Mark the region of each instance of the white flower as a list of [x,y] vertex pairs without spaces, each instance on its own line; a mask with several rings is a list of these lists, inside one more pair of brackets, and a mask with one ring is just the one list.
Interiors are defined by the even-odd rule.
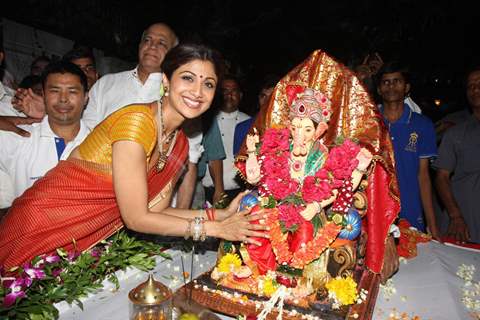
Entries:
[[475,267],[472,265],[467,265],[463,264],[459,266],[456,274],[462,279],[464,280],[464,284],[462,288],[462,296],[461,300],[467,309],[476,313],[480,312],[480,302],[479,298],[480,294],[480,282],[473,282]]
[[397,291],[395,287],[394,288],[394,283],[392,279],[388,279],[385,285],[380,285],[380,286],[382,289],[383,294],[384,298],[388,301],[392,296],[396,294]]

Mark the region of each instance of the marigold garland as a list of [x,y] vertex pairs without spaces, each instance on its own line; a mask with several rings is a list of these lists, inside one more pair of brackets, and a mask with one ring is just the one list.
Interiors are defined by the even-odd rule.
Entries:
[[335,240],[341,228],[342,227],[333,223],[328,223],[321,229],[317,233],[316,237],[307,243],[300,249],[293,253],[289,250],[289,246],[287,240],[287,233],[282,233],[280,225],[278,222],[278,210],[272,210],[265,221],[270,227],[269,233],[270,241],[278,263],[281,264],[287,263],[296,268],[302,268],[313,260],[319,257],[322,252],[327,249],[330,244]]
[[318,231],[316,236],[313,240],[306,243],[306,245],[295,252],[291,261],[291,266],[301,269],[305,267],[309,263],[313,260],[319,257],[322,252],[327,249],[330,245],[336,238],[338,234],[342,227],[331,222],[328,222],[323,228]]

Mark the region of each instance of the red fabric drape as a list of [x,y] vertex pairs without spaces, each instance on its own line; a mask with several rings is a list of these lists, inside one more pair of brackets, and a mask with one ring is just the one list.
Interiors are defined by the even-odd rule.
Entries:
[[394,198],[389,191],[390,188],[389,183],[397,183],[390,179],[389,175],[386,171],[381,162],[377,162],[373,171],[368,180],[367,196],[368,202],[368,207],[366,217],[364,224],[368,235],[367,242],[367,247],[365,259],[365,263],[367,267],[376,273],[380,273],[382,269],[384,259],[385,245],[386,240],[390,226],[396,218],[400,209],[400,205],[398,199]]

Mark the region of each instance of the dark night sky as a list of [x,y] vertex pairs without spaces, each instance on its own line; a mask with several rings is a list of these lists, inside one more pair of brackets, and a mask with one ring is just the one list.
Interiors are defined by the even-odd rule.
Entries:
[[480,12],[473,1],[411,0],[383,1],[378,0],[290,1],[288,6],[259,1],[214,0],[210,1],[156,0],[143,1],[87,0],[74,2],[55,0],[24,0],[18,9],[7,11],[6,17],[103,50],[108,54],[135,62],[138,41],[142,30],[152,22],[165,21],[173,27],[182,39],[200,39],[220,49],[242,73],[249,84],[255,84],[265,73],[274,72],[282,75],[304,59],[315,49],[323,49],[341,61],[351,66],[359,62],[367,53],[378,51],[385,60],[400,59],[409,64],[414,76],[414,85],[420,93],[432,96],[460,96],[462,75],[470,65],[477,64],[480,57],[478,46]]

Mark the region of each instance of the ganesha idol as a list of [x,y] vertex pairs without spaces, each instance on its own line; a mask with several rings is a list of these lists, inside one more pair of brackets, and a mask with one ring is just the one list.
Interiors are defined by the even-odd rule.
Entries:
[[[268,290],[263,289],[272,281],[294,288],[297,298],[311,294],[322,287],[331,277],[338,275],[338,268],[333,276],[328,271],[329,256],[334,246],[355,240],[361,232],[361,214],[362,205],[357,205],[358,199],[356,192],[372,160],[372,154],[352,140],[345,139],[332,146],[325,146],[322,139],[329,127],[328,123],[332,114],[332,106],[330,100],[320,91],[300,86],[287,86],[286,91],[289,109],[288,122],[284,128],[267,128],[261,137],[256,130],[246,138],[247,159],[240,169],[243,176],[248,183],[256,187],[255,193],[247,195],[242,203],[252,208],[251,213],[262,211],[261,218],[256,223],[265,223],[268,227],[268,238],[257,238],[262,245],[242,244],[239,250],[242,261],[235,264],[230,271],[216,268],[211,276],[221,284],[261,295],[269,295]],[[354,246],[350,247],[350,270],[355,260]]]

